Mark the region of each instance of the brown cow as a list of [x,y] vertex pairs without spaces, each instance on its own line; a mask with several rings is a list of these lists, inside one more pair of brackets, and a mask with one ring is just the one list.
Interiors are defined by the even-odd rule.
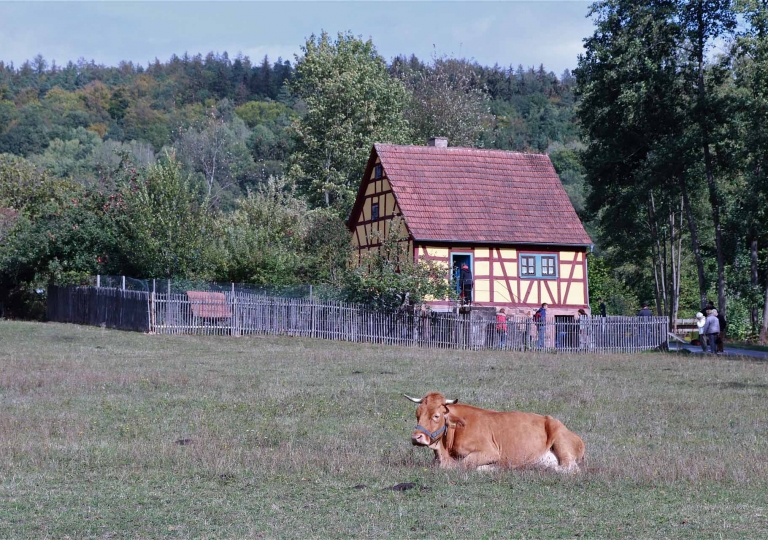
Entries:
[[553,469],[559,472],[577,472],[585,453],[585,445],[581,438],[566,428],[564,424],[553,417],[523,412],[498,412],[462,404],[456,404],[458,400],[447,400],[441,393],[431,393],[420,399],[404,396],[420,406],[416,410],[417,425],[411,437],[412,445],[425,446],[434,450],[436,460],[441,468],[449,468],[459,466],[468,467],[501,466],[515,468],[531,467]]

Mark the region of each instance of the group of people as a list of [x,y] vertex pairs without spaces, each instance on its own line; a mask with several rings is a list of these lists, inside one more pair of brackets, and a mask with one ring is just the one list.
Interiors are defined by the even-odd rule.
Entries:
[[[524,338],[526,342],[526,347],[531,347],[534,336],[534,330],[537,335],[537,348],[544,348],[544,344],[546,325],[546,312],[548,307],[548,303],[543,303],[540,308],[533,312],[528,311],[528,317],[525,324],[524,334]],[[504,348],[507,334],[507,309],[502,307],[496,312],[496,323],[495,328],[499,336],[499,344],[500,348]]]
[[724,341],[727,323],[724,314],[718,312],[712,302],[709,302],[704,309],[704,313],[700,312],[696,313],[696,323],[699,333],[699,339],[703,352],[706,352],[708,347],[712,354],[719,354],[723,352],[724,348]]

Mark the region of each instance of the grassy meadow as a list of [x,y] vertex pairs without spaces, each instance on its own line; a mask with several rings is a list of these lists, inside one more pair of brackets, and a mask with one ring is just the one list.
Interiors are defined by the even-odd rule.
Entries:
[[[0,538],[325,538],[329,537],[574,538],[765,538],[768,527],[768,362],[656,354],[600,356],[416,350],[282,337],[251,338],[153,336],[70,325],[0,321]],[[415,407],[400,394],[423,395],[432,389],[482,407],[553,414],[583,438],[587,446],[586,472],[574,477],[534,471],[442,471],[431,467],[431,451],[410,446]],[[406,481],[417,486],[404,492],[386,489]]]

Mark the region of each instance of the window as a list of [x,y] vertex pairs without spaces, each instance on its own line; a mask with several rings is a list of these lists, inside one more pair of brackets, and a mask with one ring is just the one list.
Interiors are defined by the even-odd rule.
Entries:
[[541,259],[541,275],[549,277],[556,276],[555,265],[555,256],[543,256]]
[[374,178],[377,179],[381,178],[383,175],[383,168],[381,164],[376,164],[374,168]]
[[520,254],[519,259],[519,276],[522,278],[533,278],[554,279],[558,278],[558,255],[528,254]]
[[378,203],[374,203],[372,204],[371,213],[371,219],[376,221],[379,217],[379,205]]
[[532,256],[522,256],[520,265],[521,276],[536,276],[536,258]]

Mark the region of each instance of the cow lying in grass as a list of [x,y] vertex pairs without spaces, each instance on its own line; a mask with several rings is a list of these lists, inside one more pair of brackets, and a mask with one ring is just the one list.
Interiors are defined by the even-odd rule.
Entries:
[[410,401],[420,404],[416,411],[417,425],[411,437],[412,445],[429,447],[434,450],[436,460],[442,468],[460,467],[473,468],[491,466],[499,466],[513,468],[536,468],[553,469],[559,472],[577,472],[585,453],[585,445],[581,438],[566,428],[564,424],[553,417],[523,412],[499,412],[457,403],[458,399],[448,400],[440,393],[431,393],[420,399],[405,395]]

